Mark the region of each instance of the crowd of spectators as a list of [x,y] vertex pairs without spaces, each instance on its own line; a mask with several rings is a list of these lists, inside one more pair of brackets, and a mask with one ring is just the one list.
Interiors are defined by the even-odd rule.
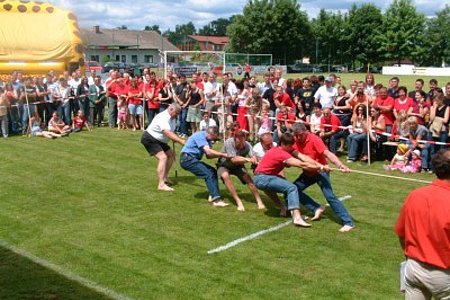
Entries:
[[[335,155],[347,152],[348,162],[367,161],[370,156],[380,160],[391,160],[395,153],[395,148],[387,145],[408,144],[407,155],[411,156],[413,151],[420,152],[422,170],[432,171],[431,158],[438,149],[445,148],[449,138],[450,82],[441,89],[435,79],[430,80],[427,92],[423,79],[417,79],[413,90],[408,93],[408,89],[401,85],[398,77],[391,78],[388,85],[376,84],[373,74],[367,74],[364,81],[351,80],[348,89],[338,76],[331,74],[326,77],[313,75],[300,79],[284,79],[281,69],[271,68],[259,83],[255,75],[236,80],[231,73],[223,74],[222,82],[218,82],[215,73],[193,73],[189,81],[184,74],[179,75],[168,69],[164,78],[159,77],[148,69],[144,69],[141,77],[111,70],[107,79],[103,82],[100,76],[83,77],[79,70],[72,73],[65,72],[60,76],[51,71],[44,77],[25,77],[19,72],[12,72],[9,82],[5,82],[1,87],[0,112],[1,133],[5,138],[10,134],[29,134],[31,128],[30,117],[37,113],[42,121],[41,128],[60,134],[73,129],[80,130],[85,124],[122,129],[143,130],[158,113],[166,109],[170,103],[177,103],[182,107],[175,132],[184,138],[212,125],[218,125],[222,137],[231,137],[236,127],[248,131],[248,141],[257,143],[260,135],[268,131],[273,132],[273,138],[276,143],[283,133],[290,131],[295,122],[304,122],[310,130],[321,138]],[[61,131],[48,123],[57,115],[65,125]],[[439,143],[419,143],[418,139]]]

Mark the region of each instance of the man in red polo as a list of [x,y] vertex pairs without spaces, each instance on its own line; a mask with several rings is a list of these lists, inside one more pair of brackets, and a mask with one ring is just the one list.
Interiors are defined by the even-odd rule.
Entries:
[[340,200],[335,195],[331,183],[330,176],[327,170],[329,170],[327,159],[334,163],[342,172],[350,172],[349,168],[342,163],[333,153],[329,151],[322,140],[316,135],[310,132],[303,123],[296,123],[291,127],[296,139],[294,149],[317,162],[325,168],[318,171],[313,171],[305,170],[294,182],[299,192],[300,202],[306,207],[314,213],[313,221],[319,219],[325,208],[316,203],[312,198],[303,192],[307,188],[312,185],[317,183],[330,206],[338,218],[342,221],[343,225],[339,231],[342,232],[347,232],[351,230],[355,227],[352,218]]
[[435,155],[432,162],[435,173],[438,179],[434,180],[431,185],[419,188],[410,193],[403,206],[394,229],[400,240],[403,251],[407,259],[405,271],[406,291],[406,299],[442,299],[450,299],[450,149],[442,149]]
[[321,137],[325,144],[329,145],[330,151],[336,154],[338,147],[340,137],[345,139],[348,131],[341,129],[341,123],[339,119],[336,115],[332,114],[330,108],[323,108],[323,116],[320,121],[320,129],[319,136]]
[[374,99],[376,100],[373,101],[371,106],[374,108],[379,108],[381,112],[385,119],[386,128],[386,132],[390,133],[392,129],[395,119],[393,112],[395,102],[393,97],[388,96],[388,92],[387,88],[383,87],[379,89],[379,96]]

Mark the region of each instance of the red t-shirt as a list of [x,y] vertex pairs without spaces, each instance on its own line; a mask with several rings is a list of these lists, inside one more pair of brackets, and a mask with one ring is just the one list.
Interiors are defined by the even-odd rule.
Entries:
[[[129,97],[128,102],[128,104],[138,105],[142,104],[142,101],[137,97]],[[138,87],[133,89],[130,85],[128,92],[134,95],[140,94],[141,90],[139,85]]]
[[158,98],[159,89],[152,87],[147,84],[146,85],[146,91],[150,93],[151,95],[153,92],[153,98],[149,99],[147,99],[148,101],[147,106],[148,104],[148,109],[158,109],[160,105],[160,101],[159,103]]
[[118,92],[118,86],[117,82],[112,82],[111,84],[112,79],[105,81],[105,85],[107,88],[107,96],[114,98],[117,98]]
[[[309,156],[309,157],[323,165],[328,165],[327,160],[324,154],[325,151],[328,150],[326,146],[320,137],[312,133],[308,132],[305,142],[302,144],[295,138],[294,149],[303,154]],[[314,176],[318,171],[308,171],[304,170],[304,174],[310,176]]]
[[400,99],[399,98],[395,99],[394,104],[394,109],[398,114],[401,110],[405,110],[408,111],[411,106],[412,108],[413,104],[413,99],[408,97],[407,96],[405,103],[400,103]]
[[76,128],[81,130],[83,127],[86,121],[86,118],[85,117],[81,117],[77,115],[78,116],[75,116],[73,120],[74,126]]
[[444,269],[450,269],[450,185],[443,180],[435,179],[431,185],[419,188],[410,193],[403,206],[396,224],[394,230],[398,236],[405,239],[405,255],[410,258]]
[[275,147],[266,152],[262,159],[256,168],[255,173],[261,173],[261,174],[277,176],[286,166],[284,163],[287,159],[292,158],[292,155],[280,147]]
[[[289,123],[292,124],[295,122],[296,118],[295,114],[291,113],[292,112],[287,112],[287,113],[286,117]],[[285,115],[283,113],[279,112],[277,115],[277,121],[280,122],[284,122]]]
[[338,117],[333,114],[331,114],[331,118],[328,120],[324,117],[321,118],[320,123],[320,129],[326,132],[333,131],[337,131],[339,130],[339,126],[341,126],[341,123]]
[[[389,106],[394,107],[394,99],[391,97],[389,96],[385,99],[384,100],[379,97],[376,98],[374,102],[374,104],[381,106]],[[380,113],[384,116],[386,125],[392,125],[394,122],[394,116],[392,110],[388,111],[383,111]]]

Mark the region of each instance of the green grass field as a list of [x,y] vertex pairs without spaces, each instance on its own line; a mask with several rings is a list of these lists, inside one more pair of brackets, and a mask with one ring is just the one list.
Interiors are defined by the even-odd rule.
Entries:
[[[345,204],[355,220],[357,228],[348,234],[338,233],[340,227],[330,209],[310,230],[288,226],[219,253],[208,255],[207,251],[237,239],[285,222],[264,195],[268,208],[266,212],[258,211],[249,189],[235,182],[247,209],[245,213],[238,212],[234,203],[228,208],[215,208],[206,201],[207,195],[205,184],[175,165],[170,176],[176,181],[174,193],[156,192],[155,160],[150,158],[140,143],[140,133],[99,128],[90,133],[84,132],[55,140],[19,137],[0,140],[1,163],[0,168],[0,239],[4,245],[14,246],[110,290],[134,299],[400,299],[398,269],[403,256],[392,228],[406,195],[421,184],[356,174],[332,174],[336,196],[352,195]],[[103,299],[107,297],[11,251],[3,245],[0,250],[0,299]],[[384,173],[381,162],[368,166],[355,163],[351,167],[361,170]],[[321,203],[326,203],[317,187],[312,187],[307,192]],[[432,180],[433,176],[428,174],[416,174],[409,177]],[[288,177],[293,180],[300,170],[288,169]],[[222,183],[220,187],[226,201],[231,200]],[[176,168],[178,177],[174,178]]]

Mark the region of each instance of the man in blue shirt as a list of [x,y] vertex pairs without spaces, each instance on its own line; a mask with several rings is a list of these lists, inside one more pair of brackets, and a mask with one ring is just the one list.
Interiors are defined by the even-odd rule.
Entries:
[[213,150],[211,142],[217,139],[219,135],[218,127],[213,126],[204,131],[199,131],[193,134],[186,142],[181,151],[180,164],[182,168],[205,180],[209,193],[209,197],[208,201],[213,202],[213,205],[217,207],[225,207],[229,205],[222,200],[219,193],[217,172],[215,168],[201,161],[204,153],[207,158],[214,158],[218,157],[229,158],[228,154]]

